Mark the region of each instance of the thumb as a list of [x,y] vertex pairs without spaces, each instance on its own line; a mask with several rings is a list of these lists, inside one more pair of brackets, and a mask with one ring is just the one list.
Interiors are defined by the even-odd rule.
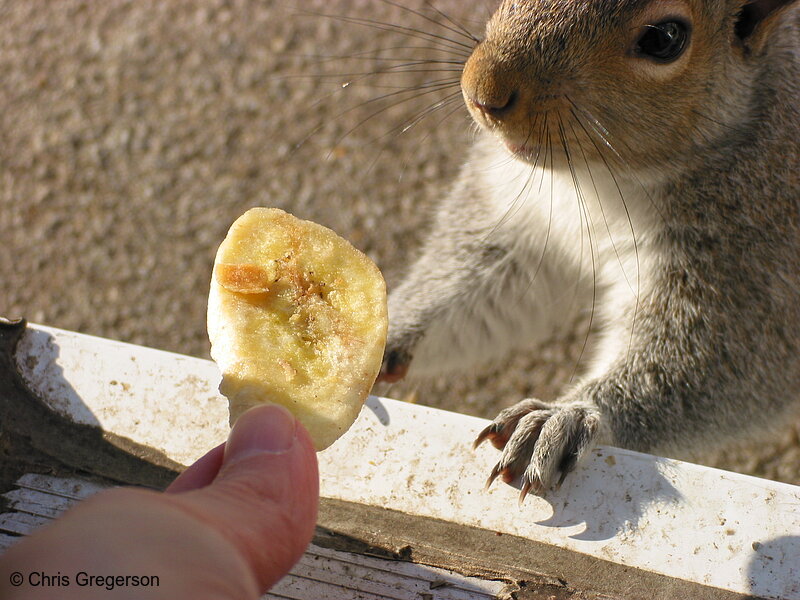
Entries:
[[267,589],[283,576],[302,555],[313,535],[316,522],[319,488],[316,454],[308,433],[284,407],[266,404],[249,410],[238,419],[227,441],[218,473],[210,484],[197,490],[173,494],[173,499],[226,537],[249,565],[263,591]]

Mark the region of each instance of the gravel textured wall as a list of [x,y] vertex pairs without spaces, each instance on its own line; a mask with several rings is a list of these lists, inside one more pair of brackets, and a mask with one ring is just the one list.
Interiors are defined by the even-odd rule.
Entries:
[[[418,16],[382,0],[339,1],[149,0],[1,0],[0,13],[0,314],[198,356],[206,356],[205,303],[214,251],[233,219],[253,205],[277,206],[336,229],[369,254],[384,271],[390,286],[397,281],[425,230],[431,206],[457,172],[473,128],[457,97],[457,66],[442,64],[423,74],[418,46],[439,46],[424,55],[458,60],[467,40],[454,33],[455,21],[478,33],[493,4],[438,0],[435,6],[453,18],[452,24],[417,0],[403,0],[404,6],[425,12]],[[487,373],[398,386],[381,392],[491,418],[497,409],[529,394],[551,399],[572,373],[580,345],[579,341],[557,342]],[[800,483],[800,454],[796,424],[789,423],[778,435],[723,456],[704,458],[716,464]],[[425,31],[451,40],[426,37]]]

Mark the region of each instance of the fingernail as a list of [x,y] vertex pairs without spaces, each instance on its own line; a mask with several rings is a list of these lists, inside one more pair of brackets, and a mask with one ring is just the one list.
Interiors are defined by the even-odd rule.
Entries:
[[290,450],[296,437],[296,421],[292,414],[285,408],[279,405],[265,405],[252,408],[240,416],[236,422],[229,436],[225,449],[224,462],[227,463],[261,453],[282,454]]

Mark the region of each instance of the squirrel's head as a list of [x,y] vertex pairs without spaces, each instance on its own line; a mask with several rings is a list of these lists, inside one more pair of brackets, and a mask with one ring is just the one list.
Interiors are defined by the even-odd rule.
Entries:
[[657,166],[719,137],[746,112],[752,83],[773,32],[786,12],[799,0],[504,0],[487,25],[485,36],[466,63],[462,78],[463,94],[471,114],[480,125],[497,135],[515,156],[532,163],[547,161],[543,153],[580,153],[588,161],[601,159],[606,146],[629,166]]

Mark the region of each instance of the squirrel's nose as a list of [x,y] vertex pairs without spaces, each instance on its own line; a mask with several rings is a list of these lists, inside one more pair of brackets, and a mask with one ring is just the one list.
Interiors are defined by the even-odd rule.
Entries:
[[515,70],[498,59],[498,54],[491,44],[484,42],[476,47],[466,64],[461,79],[462,90],[466,102],[471,110],[477,111],[490,120],[499,121],[509,118],[520,103],[519,75]]
[[519,95],[516,90],[504,91],[503,95],[497,96],[493,98],[473,98],[467,94],[467,101],[472,104],[475,108],[483,112],[486,116],[495,120],[501,120],[504,116],[512,111],[516,105]]

